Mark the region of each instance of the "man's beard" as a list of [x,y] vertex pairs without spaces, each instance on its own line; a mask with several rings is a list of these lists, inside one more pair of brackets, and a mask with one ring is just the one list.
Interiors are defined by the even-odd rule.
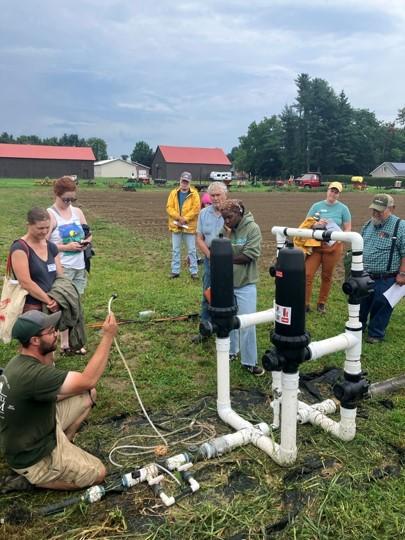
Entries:
[[381,218],[373,217],[372,216],[371,221],[374,226],[378,226],[382,224],[384,220]]
[[47,344],[41,342],[39,346],[39,350],[41,354],[45,356],[46,355],[51,352],[54,352],[57,348],[57,340],[55,340],[51,345],[47,345]]

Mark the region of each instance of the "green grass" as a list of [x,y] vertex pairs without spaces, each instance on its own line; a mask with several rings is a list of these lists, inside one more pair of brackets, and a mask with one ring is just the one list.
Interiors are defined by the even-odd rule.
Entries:
[[[404,390],[391,397],[393,408],[388,408],[378,399],[360,403],[356,438],[351,443],[344,443],[309,425],[298,426],[298,461],[291,469],[298,472],[292,480],[286,476],[290,471],[279,467],[255,447],[247,446],[215,460],[197,464],[194,468],[196,478],[201,484],[201,490],[169,510],[160,507],[147,486],[137,486],[125,494],[111,495],[91,506],[73,506],[57,516],[34,519],[25,524],[0,525],[0,538],[124,538],[176,540],[263,538],[292,539],[399,539],[405,535],[405,487],[403,465],[405,412],[405,394]],[[89,216],[94,233],[96,253],[84,302],[87,323],[100,322],[105,316],[108,299],[113,291],[119,293],[113,309],[120,319],[133,319],[138,322],[120,326],[119,343],[130,367],[147,410],[157,422],[175,417],[181,425],[184,417],[197,419],[215,426],[219,434],[231,431],[215,418],[216,371],[214,344],[191,347],[189,339],[198,326],[192,321],[142,322],[137,315],[142,310],[153,310],[161,318],[199,312],[200,284],[185,278],[168,282],[167,275],[170,264],[169,238],[144,238],[140,232],[126,229],[93,215]],[[153,432],[144,422],[126,371],[117,352],[112,351],[110,366],[98,385],[98,405],[76,439],[78,444],[101,455],[105,463],[112,445],[123,436],[140,434],[139,443]],[[10,242],[25,232],[25,213],[33,205],[48,206],[52,189],[29,185],[12,187],[0,184],[0,262],[3,269]],[[405,309],[403,303],[395,309],[384,345],[364,346],[362,364],[373,382],[404,373],[403,325]],[[236,363],[231,366],[232,391],[241,401],[235,400],[235,408],[251,421],[272,421],[267,397],[271,390],[270,376],[255,379],[247,374]],[[333,287],[326,317],[311,312],[307,327],[315,341],[343,332],[347,303],[337,281]],[[25,508],[31,511],[66,498],[70,494],[35,491],[3,495],[0,499],[0,517],[15,517],[17,509]],[[274,282],[263,269],[258,294],[260,310],[273,304]],[[344,355],[339,353],[302,366],[302,372],[314,371],[330,365],[343,366]],[[259,355],[269,346],[269,328],[263,325],[257,328]],[[57,358],[58,366],[82,370],[86,362],[81,358]],[[309,474],[298,474],[312,457],[330,464]],[[4,365],[16,351],[16,345],[0,345],[0,365]],[[93,350],[99,339],[98,330],[90,327],[88,333],[89,349]],[[150,458],[123,457],[129,468],[148,462]],[[290,514],[291,520],[280,532],[274,532],[270,526]],[[391,475],[378,477],[374,469],[394,471]],[[171,480],[164,482],[168,493],[177,491]],[[8,469],[0,458],[0,473]],[[171,453],[185,447],[171,448]]]

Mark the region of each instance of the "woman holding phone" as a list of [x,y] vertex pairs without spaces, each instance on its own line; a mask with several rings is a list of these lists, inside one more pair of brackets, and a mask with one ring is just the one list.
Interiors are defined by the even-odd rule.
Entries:
[[[87,276],[85,265],[84,251],[86,247],[92,239],[91,234],[86,237],[83,229],[83,225],[87,227],[87,223],[84,214],[80,208],[73,206],[77,199],[77,187],[75,182],[68,176],[64,176],[55,181],[54,187],[55,201],[53,205],[47,209],[50,217],[50,226],[49,240],[57,245],[59,251],[64,274],[66,277],[70,278],[78,290],[80,294],[83,294],[87,283]],[[69,346],[68,337],[68,332],[66,331],[61,333],[61,349],[64,354],[68,354],[72,353]],[[73,351],[73,354],[86,354],[86,350],[82,349],[79,351]]]

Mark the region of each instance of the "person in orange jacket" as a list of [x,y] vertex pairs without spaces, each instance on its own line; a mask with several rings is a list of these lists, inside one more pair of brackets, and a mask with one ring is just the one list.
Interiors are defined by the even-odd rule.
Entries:
[[197,220],[200,209],[200,199],[198,191],[191,186],[192,176],[190,172],[183,172],[180,177],[180,181],[179,186],[171,191],[168,198],[166,209],[169,218],[168,223],[169,230],[172,234],[172,257],[170,278],[179,278],[181,267],[181,247],[183,240],[187,247],[187,252],[189,265],[189,269],[192,279],[198,279],[198,268],[196,248],[196,234]]

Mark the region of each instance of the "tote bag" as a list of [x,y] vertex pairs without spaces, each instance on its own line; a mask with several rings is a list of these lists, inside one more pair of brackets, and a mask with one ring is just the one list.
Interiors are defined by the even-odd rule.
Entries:
[[[6,273],[4,280],[0,302],[0,339],[5,343],[9,343],[11,340],[11,334],[13,326],[18,316],[23,312],[27,291],[21,287],[18,281],[11,278],[11,255],[9,254],[7,261]],[[26,246],[25,242],[22,240],[22,245]]]

